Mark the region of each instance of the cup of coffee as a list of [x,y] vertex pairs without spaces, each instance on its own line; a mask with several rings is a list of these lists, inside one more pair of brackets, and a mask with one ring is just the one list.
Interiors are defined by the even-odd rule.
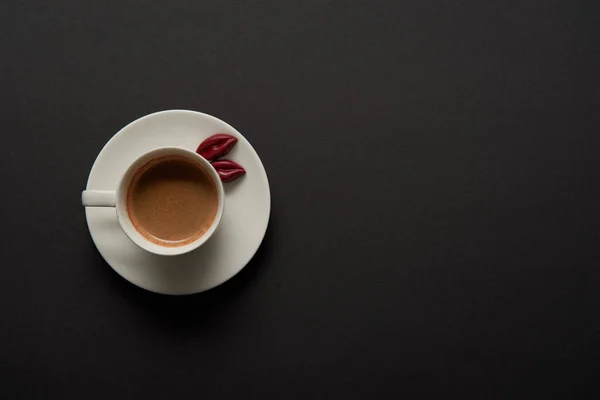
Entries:
[[136,244],[143,249],[159,255],[177,255],[186,253],[199,247],[209,239],[219,226],[224,208],[224,192],[222,183],[215,169],[201,156],[191,151],[180,148],[168,147],[153,150],[141,156],[128,167],[120,181],[116,191],[106,191],[86,190],[82,192],[82,204],[87,207],[115,207],[119,223],[126,235]]

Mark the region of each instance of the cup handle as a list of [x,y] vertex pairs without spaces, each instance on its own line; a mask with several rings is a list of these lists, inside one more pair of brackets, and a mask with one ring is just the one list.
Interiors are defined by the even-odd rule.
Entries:
[[82,192],[82,202],[83,206],[88,207],[115,207],[116,203],[116,192],[114,191],[86,190]]

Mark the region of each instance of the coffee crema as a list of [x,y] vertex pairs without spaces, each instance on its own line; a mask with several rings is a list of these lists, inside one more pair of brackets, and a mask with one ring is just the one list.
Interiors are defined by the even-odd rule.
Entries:
[[176,247],[186,245],[200,238],[211,226],[216,216],[218,208],[218,195],[217,190],[210,176],[205,172],[201,166],[182,156],[166,156],[150,161],[139,169],[135,174],[128,189],[126,198],[128,215],[137,231],[147,239],[159,245],[170,247]]

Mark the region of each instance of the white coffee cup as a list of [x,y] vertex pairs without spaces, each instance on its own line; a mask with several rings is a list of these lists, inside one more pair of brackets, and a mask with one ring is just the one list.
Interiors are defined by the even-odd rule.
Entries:
[[[191,251],[201,246],[213,235],[220,223],[224,208],[225,199],[223,185],[216,171],[209,162],[196,153],[185,149],[174,147],[165,147],[149,151],[138,158],[128,167],[121,179],[116,191],[86,190],[82,192],[82,204],[86,207],[115,207],[118,221],[125,234],[136,244],[143,249],[158,255],[180,255]],[[167,156],[175,156],[184,157],[199,166],[211,179],[216,189],[218,205],[215,217],[208,230],[194,241],[181,246],[173,247],[163,246],[147,239],[135,228],[129,216],[126,198],[131,181],[138,169],[155,159]]]

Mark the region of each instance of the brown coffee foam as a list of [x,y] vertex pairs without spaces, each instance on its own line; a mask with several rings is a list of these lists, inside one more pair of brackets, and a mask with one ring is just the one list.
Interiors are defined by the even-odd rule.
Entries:
[[202,167],[185,157],[181,156],[165,156],[149,161],[137,170],[127,190],[127,212],[136,230],[151,242],[167,247],[180,247],[195,241],[205,234],[214,221],[218,207],[218,195],[217,190],[212,179]]

